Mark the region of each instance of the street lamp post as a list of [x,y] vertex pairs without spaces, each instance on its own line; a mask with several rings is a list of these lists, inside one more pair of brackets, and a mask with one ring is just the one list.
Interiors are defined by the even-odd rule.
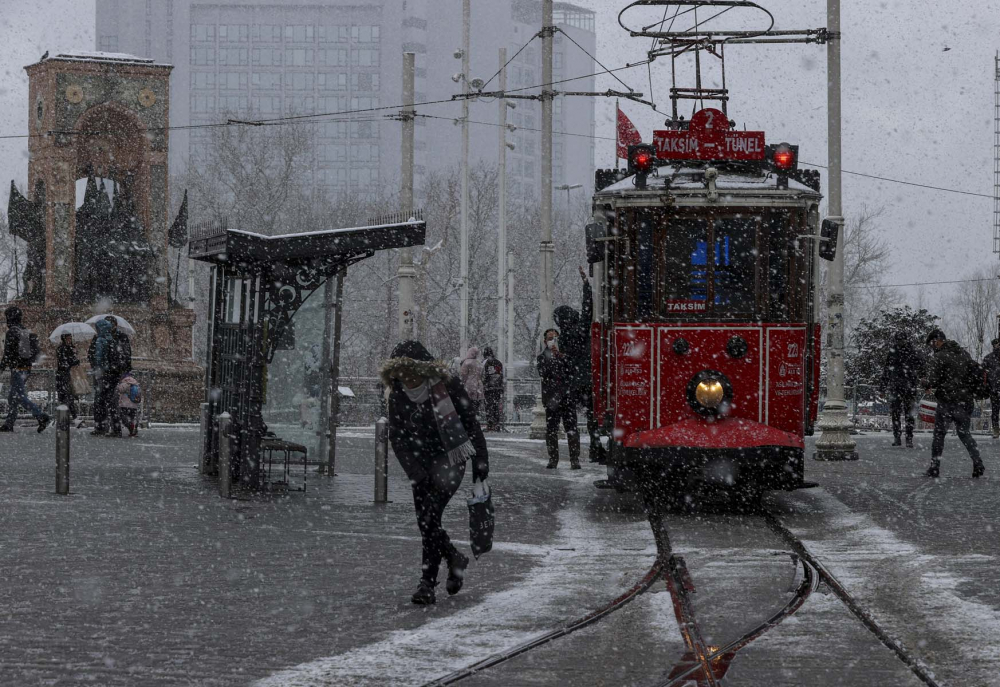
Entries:
[[[857,460],[856,443],[851,439],[844,385],[844,231],[838,232],[836,255],[829,268],[827,343],[828,366],[827,371],[827,400],[819,424],[822,434],[817,441],[814,456],[815,460]],[[840,0],[827,0],[828,24],[828,142],[829,160],[828,200],[829,219],[843,227],[842,189],[841,90],[841,61]]]

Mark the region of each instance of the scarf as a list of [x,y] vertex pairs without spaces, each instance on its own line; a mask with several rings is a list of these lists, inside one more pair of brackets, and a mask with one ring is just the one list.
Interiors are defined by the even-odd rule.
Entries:
[[434,378],[425,382],[430,388],[431,401],[439,435],[449,459],[449,464],[454,466],[464,462],[477,453],[466,432],[446,387],[444,380],[440,378]]

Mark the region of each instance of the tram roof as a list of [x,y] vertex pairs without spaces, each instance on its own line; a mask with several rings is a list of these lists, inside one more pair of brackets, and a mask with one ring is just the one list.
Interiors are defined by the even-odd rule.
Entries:
[[[627,192],[631,193],[660,192],[666,190],[669,181],[669,189],[673,191],[707,191],[704,175],[706,166],[683,166],[667,165],[658,168],[658,175],[648,175],[647,186],[644,190],[637,189],[634,184],[634,176],[629,176],[599,191],[596,195],[603,195]],[[777,174],[754,173],[749,170],[734,171],[718,167],[719,175],[716,181],[716,188],[721,191],[728,190],[781,192],[788,191],[796,195],[805,194],[820,197],[818,192],[796,180],[789,178],[786,187],[779,188]]]
[[197,260],[215,263],[246,262],[256,264],[282,263],[291,265],[311,262],[318,258],[350,257],[381,250],[421,245],[425,242],[426,224],[419,215],[392,221],[376,222],[369,226],[296,233],[270,236],[228,227],[223,223],[195,229],[189,243],[189,256]]

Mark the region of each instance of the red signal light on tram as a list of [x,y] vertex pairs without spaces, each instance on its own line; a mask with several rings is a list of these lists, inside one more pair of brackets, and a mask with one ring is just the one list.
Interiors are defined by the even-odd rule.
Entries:
[[781,172],[792,172],[796,170],[798,162],[797,158],[798,146],[794,146],[786,143],[782,143],[777,145],[768,146],[767,157],[775,169]]
[[640,151],[635,156],[633,160],[633,165],[638,173],[647,173],[651,171],[653,166],[653,157],[647,151]]
[[629,171],[634,174],[640,174],[645,175],[650,173],[655,169],[656,157],[655,151],[651,145],[647,144],[638,144],[629,147]]

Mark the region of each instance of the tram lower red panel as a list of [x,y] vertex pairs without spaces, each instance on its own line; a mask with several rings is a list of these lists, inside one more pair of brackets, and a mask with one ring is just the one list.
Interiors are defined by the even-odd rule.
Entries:
[[[607,408],[614,411],[614,438],[632,445],[634,435],[673,441],[680,436],[690,437],[692,447],[709,448],[718,436],[727,436],[728,447],[773,445],[802,447],[806,411],[813,411],[819,364],[810,365],[809,374],[814,376],[808,406],[804,395],[806,390],[807,324],[669,323],[665,324],[618,324],[606,331],[598,325],[594,331],[595,408],[601,418]],[[725,418],[745,422],[717,424],[726,427],[724,434],[692,431],[696,427],[706,427],[708,420],[693,410],[687,400],[687,385],[696,374],[707,369],[723,373],[733,386],[733,400]],[[746,342],[746,354],[735,358],[727,352],[727,341],[738,336]],[[755,443],[757,436],[770,436],[766,443]],[[818,341],[813,342],[818,362]],[[605,379],[602,369],[610,373],[610,379]],[[811,333],[818,338],[818,327]]]

